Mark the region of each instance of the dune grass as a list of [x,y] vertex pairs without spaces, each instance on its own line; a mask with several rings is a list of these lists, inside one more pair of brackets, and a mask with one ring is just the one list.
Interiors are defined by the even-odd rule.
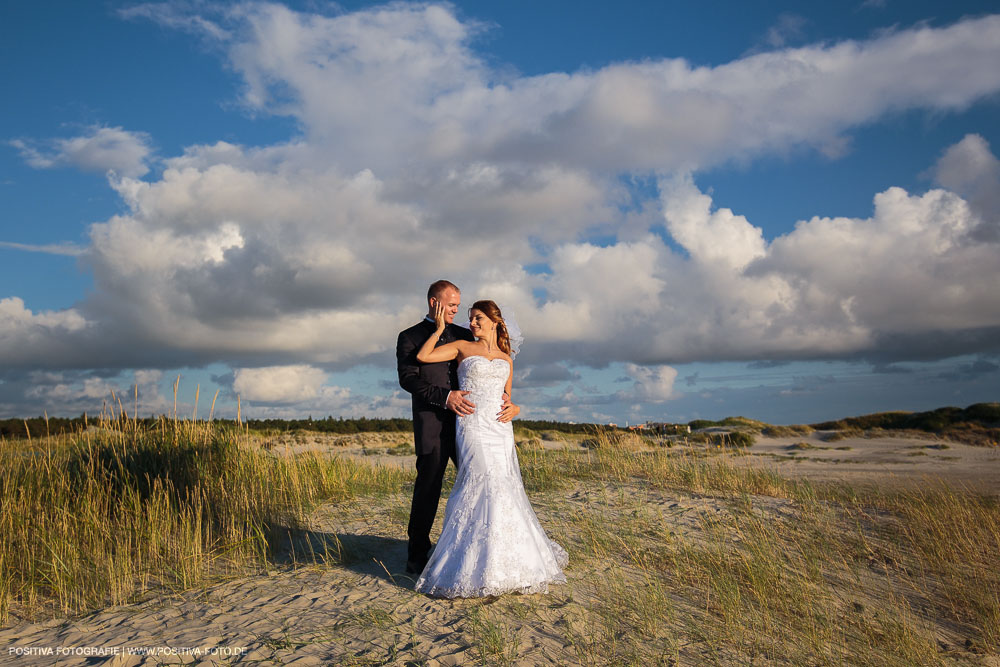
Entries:
[[[678,659],[686,645],[698,645],[699,653],[682,661],[742,664],[757,661],[799,664],[934,665],[963,652],[1000,653],[1000,509],[997,500],[941,485],[885,494],[838,484],[817,485],[786,479],[766,470],[738,468],[724,462],[658,449],[602,446],[576,458],[563,451],[526,456],[527,480],[537,490],[563,488],[564,477],[607,483],[609,489],[572,516],[559,534],[574,547],[570,553],[608,571],[592,605],[588,631],[570,636],[583,662],[603,663],[613,647],[622,663],[648,664]],[[723,512],[701,515],[687,530],[678,530],[678,514],[654,509],[665,494],[683,498],[711,496],[725,503]],[[586,637],[603,637],[589,644]]]
[[77,435],[0,442],[0,563],[0,622],[7,622],[14,605],[19,616],[32,617],[41,611],[68,614],[131,601],[156,588],[187,589],[230,575],[256,571],[265,566],[288,532],[303,528],[309,512],[320,503],[398,490],[411,476],[396,468],[377,467],[315,455],[277,456],[250,445],[250,436],[240,429],[203,422],[163,419],[151,428],[124,418],[106,420]]

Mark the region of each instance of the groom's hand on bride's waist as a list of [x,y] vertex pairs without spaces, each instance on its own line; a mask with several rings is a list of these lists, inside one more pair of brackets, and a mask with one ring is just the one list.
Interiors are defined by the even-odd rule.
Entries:
[[476,405],[464,397],[470,392],[453,390],[449,393],[445,403],[445,407],[450,410],[461,416],[471,415],[475,410]]

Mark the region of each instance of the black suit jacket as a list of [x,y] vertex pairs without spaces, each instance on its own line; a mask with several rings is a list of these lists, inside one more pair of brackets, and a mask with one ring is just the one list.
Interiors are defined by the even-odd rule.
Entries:
[[[400,386],[411,394],[416,454],[428,454],[440,448],[445,456],[449,456],[454,449],[455,429],[455,414],[445,407],[448,394],[458,388],[457,365],[454,361],[424,364],[417,360],[416,354],[437,327],[427,319],[399,333],[396,350],[398,375]],[[435,347],[457,340],[475,340],[469,330],[449,323]]]

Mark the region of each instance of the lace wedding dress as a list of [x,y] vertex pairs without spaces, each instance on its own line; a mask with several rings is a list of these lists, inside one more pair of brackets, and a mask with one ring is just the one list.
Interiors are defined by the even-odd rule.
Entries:
[[532,509],[524,490],[515,449],[512,424],[496,421],[510,367],[507,360],[473,356],[464,359],[458,367],[459,387],[471,393],[466,397],[476,405],[476,412],[457,419],[457,446],[459,465],[456,480],[447,503],[442,533],[430,559],[416,583],[416,591],[437,597],[483,597],[515,592],[522,593],[547,592],[549,583],[566,583],[561,569],[569,561],[565,550],[547,538]]

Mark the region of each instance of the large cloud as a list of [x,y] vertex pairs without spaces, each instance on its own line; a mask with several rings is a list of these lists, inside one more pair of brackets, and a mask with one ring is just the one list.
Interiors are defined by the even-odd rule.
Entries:
[[[690,174],[714,165],[806,146],[835,155],[847,131],[904,109],[957,110],[1000,91],[1000,16],[966,20],[946,28],[921,27],[854,41],[759,53],[716,67],[695,67],[679,59],[609,65],[599,70],[518,78],[491,67],[469,45],[481,27],[460,21],[448,6],[399,4],[332,17],[295,12],[279,5],[253,3],[208,18],[150,4],[129,14],[205,35],[244,79],[243,102],[256,112],[293,116],[302,135],[276,146],[196,145],[163,160],[163,174],[143,182],[149,142],[143,134],[108,127],[43,152],[22,141],[26,159],[41,167],[67,163],[117,171],[108,181],[127,206],[121,214],[93,226],[83,260],[94,272],[95,288],[83,303],[60,313],[31,313],[18,298],[0,301],[0,363],[12,368],[173,367],[221,361],[242,369],[240,384],[261,367],[329,369],[390,358],[396,331],[420,317],[423,286],[444,275],[460,283],[467,299],[489,295],[514,308],[530,341],[519,364],[560,359],[588,363],[665,364],[688,360],[878,356],[893,358],[991,349],[1000,323],[1000,297],[990,287],[1000,268],[995,226],[996,159],[981,139],[969,138],[947,152],[935,172],[943,188],[915,195],[893,187],[877,195],[870,219],[816,218],[771,241],[740,213],[715,208]],[[309,395],[246,386],[243,393],[277,405],[322,398],[318,375],[297,373]],[[660,194],[634,207],[621,173],[656,177]],[[649,378],[635,371],[638,395],[667,398],[675,378],[660,369]]]
[[603,248],[588,244],[566,244],[554,251],[553,273],[545,279],[549,300],[533,311],[526,327],[551,346],[539,354],[552,356],[562,344],[593,362],[616,360],[650,363],[729,359],[786,359],[850,357],[925,358],[936,348],[940,357],[978,350],[995,350],[1000,318],[1000,294],[990,276],[1000,275],[1000,247],[974,238],[982,221],[962,198],[943,189],[916,196],[894,187],[876,196],[872,218],[819,218],[800,222],[793,231],[765,244],[758,228],[728,210],[711,210],[710,201],[689,179],[671,179],[663,183],[665,226],[687,254],[683,256],[652,235],[642,243],[617,243]]
[[310,142],[331,143],[331,159],[347,169],[400,170],[419,162],[424,167],[480,160],[503,163],[557,164],[614,169],[697,169],[738,157],[803,145],[837,147],[840,132],[891,111],[915,107],[960,109],[1000,88],[1000,71],[990,65],[1000,57],[1000,15],[965,21],[944,29],[921,28],[893,33],[865,42],[848,41],[830,46],[813,46],[759,54],[713,68],[697,67],[678,59],[612,65],[593,72],[509,78],[492,71],[468,48],[478,26],[461,24],[444,6],[398,5],[335,17],[303,15],[277,5],[256,5],[245,13],[244,38],[230,47],[231,61],[247,82],[245,101],[252,106],[301,119]]

